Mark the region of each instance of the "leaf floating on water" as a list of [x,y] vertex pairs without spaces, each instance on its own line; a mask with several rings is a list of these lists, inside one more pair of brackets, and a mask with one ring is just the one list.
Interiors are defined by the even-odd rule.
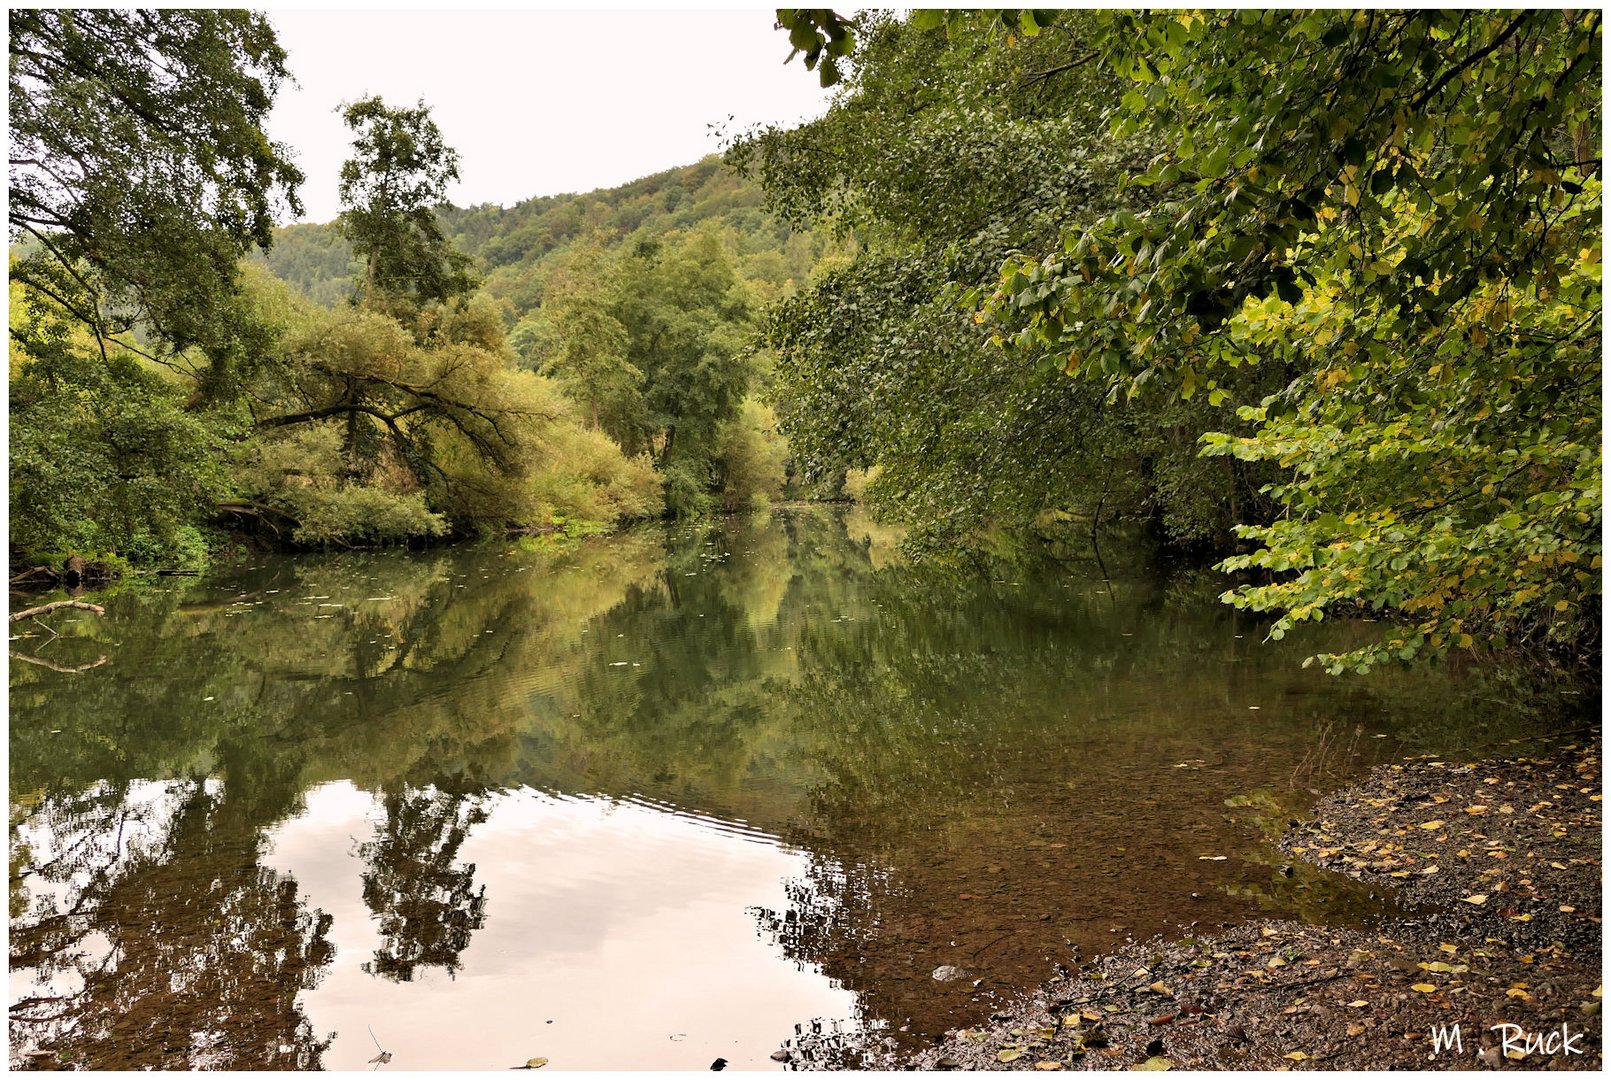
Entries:
[[1132,1066],[1131,1071],[1170,1071],[1173,1067],[1173,1062],[1166,1057],[1156,1056],[1147,1059],[1145,1062]]

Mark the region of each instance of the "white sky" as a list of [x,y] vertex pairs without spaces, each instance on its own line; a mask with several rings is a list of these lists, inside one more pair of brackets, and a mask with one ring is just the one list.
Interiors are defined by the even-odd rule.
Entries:
[[705,10],[367,8],[359,10],[282,9],[267,8],[298,85],[283,88],[267,126],[270,137],[291,147],[307,178],[301,190],[307,221],[328,221],[335,217],[338,170],[350,151],[350,136],[336,112],[341,103],[373,93],[398,106],[425,99],[448,144],[459,150],[461,181],[447,192],[455,205],[516,203],[531,197],[615,186],[720,150],[710,124],[724,123],[737,131],[757,122],[795,123],[823,112],[828,96],[800,60],[784,66],[789,47],[785,33],[773,29],[773,8]]

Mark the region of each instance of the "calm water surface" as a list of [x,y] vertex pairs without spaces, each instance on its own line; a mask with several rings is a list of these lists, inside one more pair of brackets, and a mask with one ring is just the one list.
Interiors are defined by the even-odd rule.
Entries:
[[107,596],[104,619],[66,614],[11,640],[11,1015],[14,1055],[42,1047],[84,1067],[364,1068],[383,1046],[394,1068],[509,1068],[541,1055],[555,1068],[777,1068],[768,1055],[788,1043],[819,1061],[867,1034],[910,1044],[986,1017],[999,1002],[1054,975],[1055,965],[1122,940],[1269,914],[1332,922],[1368,921],[1383,905],[1344,880],[1282,866],[1266,835],[1316,794],[1403,753],[1460,754],[1593,706],[1471,672],[1395,673],[1345,683],[1300,667],[1304,654],[1370,628],[1325,628],[1328,639],[1265,644],[1258,626],[1215,602],[1217,575],[1163,572],[1136,546],[1040,566],[943,576],[899,565],[890,536],[852,512],[780,511],[695,529],[647,530],[557,554],[510,543],[432,552],[262,559],[252,567]]

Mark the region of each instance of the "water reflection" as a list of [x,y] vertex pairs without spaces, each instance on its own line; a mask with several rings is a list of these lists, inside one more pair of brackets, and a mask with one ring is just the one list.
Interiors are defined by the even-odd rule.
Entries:
[[[1399,674],[1343,683],[1297,666],[1309,643],[1261,646],[1258,629],[1212,601],[1218,580],[1067,551],[1058,564],[945,578],[892,564],[887,536],[866,522],[822,512],[793,512],[676,531],[651,530],[562,553],[509,544],[428,553],[285,558],[169,590],[133,589],[105,598],[106,618],[59,621],[60,639],[16,643],[57,665],[11,664],[13,1045],[100,1067],[360,1067],[374,1054],[368,1026],[404,1068],[506,1068],[540,1054],[559,1067],[707,1068],[714,1056],[757,1067],[796,1029],[875,1028],[912,1040],[982,1018],[998,995],[1042,980],[1076,948],[1268,911],[1330,921],[1366,918],[1378,904],[1335,878],[1285,872],[1258,831],[1327,787],[1407,748],[1448,751],[1527,731],[1544,714],[1535,688],[1473,673]],[[967,976],[933,979],[942,964]]]

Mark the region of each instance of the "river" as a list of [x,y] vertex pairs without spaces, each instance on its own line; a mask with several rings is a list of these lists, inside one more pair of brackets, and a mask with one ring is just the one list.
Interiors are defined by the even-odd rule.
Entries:
[[1064,964],[1122,941],[1271,915],[1329,923],[1369,922],[1386,904],[1343,878],[1284,864],[1268,836],[1321,793],[1406,753],[1470,753],[1583,711],[1568,687],[1547,693],[1491,671],[1438,669],[1336,679],[1300,665],[1305,653],[1371,632],[1371,626],[1323,626],[1280,643],[1215,599],[1225,582],[1210,570],[1174,570],[1137,542],[1039,564],[944,573],[901,563],[892,536],[855,511],[796,509],[699,525],[649,528],[556,551],[539,541],[493,542],[430,551],[258,557],[244,566],[107,593],[104,618],[73,612],[14,629],[10,665],[12,1060],[41,1047],[80,1068],[367,1068],[382,1049],[391,1069],[506,1069],[542,1056],[554,1068],[769,1068],[785,1043],[809,1064],[875,1037],[913,1046],[987,1015]]

